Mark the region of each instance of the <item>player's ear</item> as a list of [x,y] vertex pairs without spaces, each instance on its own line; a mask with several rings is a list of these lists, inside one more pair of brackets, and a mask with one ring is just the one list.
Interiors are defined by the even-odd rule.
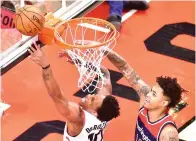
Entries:
[[163,108],[164,107],[167,107],[169,105],[169,101],[164,100],[162,103]]

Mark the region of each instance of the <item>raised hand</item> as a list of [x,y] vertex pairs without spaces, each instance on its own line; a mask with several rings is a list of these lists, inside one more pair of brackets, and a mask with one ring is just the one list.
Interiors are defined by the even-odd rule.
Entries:
[[66,61],[72,64],[74,64],[74,62],[73,62],[71,57],[70,57],[65,49],[61,49],[61,51],[57,53],[57,56],[60,58],[64,58],[64,57],[68,60]]
[[[32,55],[30,57],[33,62],[34,62],[43,68],[49,65],[49,62],[48,62],[46,57],[43,51],[41,49],[39,44],[38,46],[35,42],[28,50],[28,52]],[[35,48],[33,46],[34,44]]]

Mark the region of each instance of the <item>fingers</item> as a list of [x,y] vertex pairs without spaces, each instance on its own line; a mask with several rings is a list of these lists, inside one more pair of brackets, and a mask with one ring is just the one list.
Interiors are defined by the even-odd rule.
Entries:
[[61,49],[62,52],[66,52],[66,49]]
[[35,42],[33,43],[35,47],[37,50],[41,50],[40,45],[41,44],[38,44]]
[[60,52],[57,53],[58,58],[61,58],[65,56],[64,53]]
[[40,45],[35,42],[34,41],[31,45],[30,49],[34,52],[37,50],[41,50]]
[[35,43],[37,42],[33,42],[31,45],[31,47],[29,47],[28,51],[31,55],[37,51],[37,50],[41,50],[40,45],[38,44]]
[[66,49],[61,49],[61,53],[62,52],[66,55],[68,56],[68,53]]
[[69,64],[74,64],[73,60],[72,59],[68,54],[66,49],[61,49],[61,51],[59,52],[57,52],[57,57],[60,58],[64,58],[65,57],[67,62],[71,63]]
[[74,62],[70,59],[68,58],[67,58],[66,61],[72,63]]
[[33,55],[33,51],[32,53],[31,49],[28,49],[28,52],[32,55]]
[[66,57],[70,56],[66,53],[68,52],[64,49],[60,49],[62,50],[59,52],[57,52],[57,56],[60,58]]

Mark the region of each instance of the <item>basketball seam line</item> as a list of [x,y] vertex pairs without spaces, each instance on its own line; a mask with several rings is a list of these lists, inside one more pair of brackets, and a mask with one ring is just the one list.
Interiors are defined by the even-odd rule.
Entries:
[[16,20],[16,25],[15,25],[17,29],[17,24],[18,26],[17,21],[19,17],[21,18],[21,22],[24,30],[25,30],[26,33],[28,33],[23,25],[23,23],[22,18],[20,14],[16,14],[18,15],[18,18]]
[[[15,18],[15,26],[17,29],[17,21],[20,15],[18,14],[17,13],[18,16],[16,20]],[[16,15],[15,14],[15,16],[16,16]]]
[[39,15],[40,17],[44,17],[43,16],[35,12],[31,11],[24,10],[27,12],[29,12]]
[[[28,33],[24,26],[21,15],[21,13],[23,13],[20,9],[19,11],[21,12],[19,15],[21,19],[21,21],[23,28],[25,31],[26,35],[28,35]],[[23,9],[23,11],[24,11],[24,10]]]
[[[22,10],[19,9],[20,13],[18,14],[14,14],[16,15],[20,15],[22,11]],[[23,11],[24,11],[24,10],[23,9]],[[17,11],[17,13],[18,13],[18,12]]]
[[41,29],[40,29],[35,25],[37,24],[34,24],[28,16],[21,11],[33,24],[35,26],[41,31]]
[[23,18],[19,15],[20,16],[22,25],[26,33],[27,35],[28,33],[24,26],[22,19]]
[[23,8],[26,12],[26,9],[28,9],[34,6],[32,5],[25,8],[24,6]]
[[28,7],[25,9],[24,7],[24,11],[30,12],[37,14],[42,17],[44,17],[38,13],[36,13],[32,11],[27,11],[27,9],[27,8],[31,8],[29,7]]

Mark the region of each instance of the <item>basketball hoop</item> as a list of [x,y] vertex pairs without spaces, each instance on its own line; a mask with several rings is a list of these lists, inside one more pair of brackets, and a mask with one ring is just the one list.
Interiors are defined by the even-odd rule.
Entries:
[[64,21],[55,27],[54,36],[55,43],[60,46],[66,49],[69,55],[76,66],[80,74],[80,77],[78,81],[78,85],[84,92],[87,91],[90,93],[94,92],[97,88],[101,89],[105,83],[104,84],[105,80],[100,68],[102,60],[107,54],[105,53],[106,49],[108,51],[112,50],[116,43],[116,39],[119,35],[114,26],[110,23],[104,20],[95,18],[82,18],[78,18],[66,21]]

